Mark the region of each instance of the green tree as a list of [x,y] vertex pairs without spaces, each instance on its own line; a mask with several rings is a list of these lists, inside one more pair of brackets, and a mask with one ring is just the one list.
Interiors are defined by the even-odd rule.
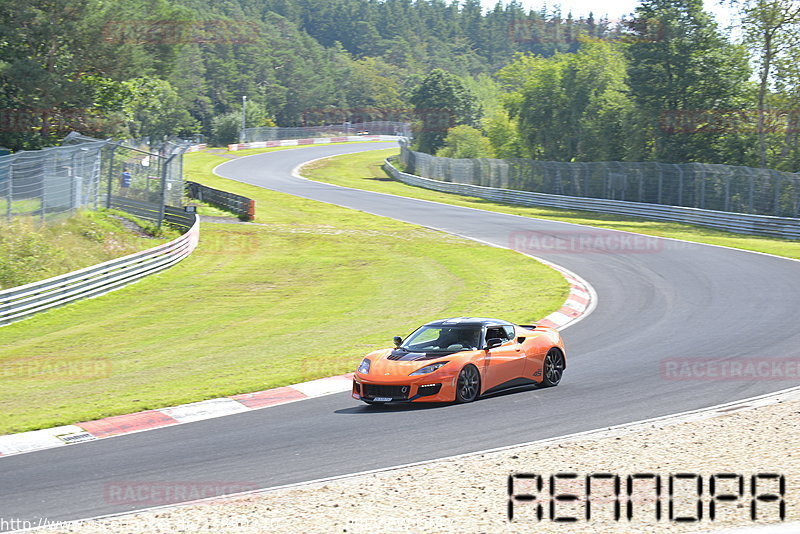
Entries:
[[475,96],[467,90],[457,77],[441,69],[434,69],[424,78],[422,82],[412,93],[410,101],[414,107],[416,120],[415,129],[415,136],[418,150],[434,154],[443,144],[448,130],[454,126],[463,124],[468,125],[475,125],[480,115]]
[[497,158],[515,158],[528,157],[529,155],[519,134],[518,126],[515,121],[510,118],[508,112],[500,108],[484,120],[484,127],[491,144],[493,152]]
[[635,17],[631,23],[629,83],[637,102],[638,114],[637,127],[643,134],[638,156],[666,162],[702,161],[715,162],[725,159],[718,149],[719,135],[712,133],[674,133],[660,129],[658,120],[666,114],[684,111],[740,109],[746,102],[747,81],[750,73],[744,50],[729,43],[719,31],[711,16],[703,10],[703,0],[643,0],[636,10]]
[[751,49],[759,68],[759,82],[757,108],[757,128],[759,143],[759,160],[762,167],[767,167],[767,131],[766,116],[770,86],[773,79],[773,72],[777,62],[784,61],[800,43],[800,5],[794,0],[734,0],[734,4],[739,8],[746,45]]
[[[241,105],[236,108],[230,112],[215,116],[212,123],[212,135],[211,140],[214,145],[224,145],[239,142],[240,138],[242,122]],[[249,128],[261,126],[274,126],[274,122],[269,118],[265,107],[255,102],[247,100],[245,110],[245,127]]]
[[456,158],[493,158],[494,154],[490,140],[479,130],[473,127],[465,125],[460,125],[449,129],[444,141],[444,146],[437,151],[436,155],[441,157]]
[[168,137],[174,135],[188,136],[199,131],[199,124],[191,116],[186,109],[180,106],[180,99],[174,88],[165,80],[146,78],[134,78],[123,83],[129,93],[123,108],[128,118],[130,134],[134,137],[150,136],[156,138]]
[[[576,54],[557,54],[549,58],[522,56],[498,74],[505,86],[514,89],[505,98],[505,107],[516,122],[526,153],[537,159],[566,161],[617,160],[625,159],[629,134],[628,125],[634,105],[628,94],[627,77],[627,62],[619,44],[583,38],[581,48]],[[502,139],[498,132],[491,131],[490,137],[497,148]],[[514,151],[512,142],[503,151]],[[497,126],[503,125],[502,120],[498,120]]]

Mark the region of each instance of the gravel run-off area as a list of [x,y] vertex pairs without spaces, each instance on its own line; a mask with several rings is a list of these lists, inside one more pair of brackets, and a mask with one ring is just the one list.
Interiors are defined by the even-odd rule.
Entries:
[[[90,533],[112,532],[137,533],[206,532],[256,533],[268,532],[321,533],[590,533],[707,532],[779,521],[778,501],[757,501],[758,521],[751,521],[751,476],[762,472],[785,476],[785,523],[800,521],[800,396],[794,391],[759,403],[750,403],[693,416],[634,424],[630,426],[366,474],[159,509],[48,529],[48,531]],[[669,475],[683,473],[703,476],[702,522],[679,522],[669,519]],[[577,473],[577,480],[556,479],[556,493],[585,495],[585,475],[603,473],[620,476],[620,521],[615,521],[613,479],[593,479],[590,520],[585,520],[586,497],[571,502],[557,501],[555,511],[558,516],[578,516],[579,521],[568,523],[550,521],[549,475],[559,473]],[[541,500],[514,502],[514,522],[508,521],[508,475],[524,473],[543,475]],[[743,475],[743,496],[731,501],[717,501],[714,521],[709,521],[710,476],[722,473]],[[673,479],[673,517],[697,515],[696,479]],[[628,474],[660,474],[663,494],[656,499],[653,479],[636,479],[631,497],[633,520],[625,519],[628,500],[626,493]],[[716,495],[738,493],[739,478],[716,478]],[[514,495],[537,494],[536,480],[515,479]],[[778,493],[778,481],[759,478],[758,494]],[[657,501],[661,503],[661,520],[655,519]],[[536,517],[537,505],[542,504],[542,521]]]

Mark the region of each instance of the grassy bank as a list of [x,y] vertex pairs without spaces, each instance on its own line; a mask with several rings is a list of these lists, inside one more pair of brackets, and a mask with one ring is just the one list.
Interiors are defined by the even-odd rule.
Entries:
[[133,223],[125,224],[121,215],[110,212],[85,211],[76,214],[60,222],[42,225],[30,219],[20,218],[8,223],[0,223],[0,289],[26,284],[96,264],[152,247],[175,237],[180,234],[167,232],[158,240],[131,229]]
[[103,297],[78,303],[3,328],[0,353],[0,404],[3,408],[0,433],[21,431],[262,389],[351,371],[366,351],[391,344],[391,338],[434,318],[464,315],[498,316],[521,322],[538,319],[559,307],[567,295],[567,285],[559,274],[514,252],[488,247],[420,227],[261,189],[214,176],[210,169],[227,159],[216,154],[194,153],[185,157],[185,171],[190,179],[257,200],[257,224],[202,224],[200,246],[191,256],[173,268]]
[[403,184],[388,177],[381,167],[384,158],[398,153],[397,148],[342,156],[318,161],[303,167],[302,174],[308,178],[344,186],[380,192],[529,217],[562,221],[593,226],[731,247],[773,254],[800,259],[800,242],[739,234],[685,224],[656,221],[608,214],[547,208],[517,206],[497,203],[477,198],[438,192]]

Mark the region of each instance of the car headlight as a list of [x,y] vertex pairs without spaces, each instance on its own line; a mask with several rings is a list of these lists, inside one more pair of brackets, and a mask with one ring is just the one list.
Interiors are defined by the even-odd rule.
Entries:
[[415,371],[410,374],[410,376],[418,375],[422,375],[431,373],[437,370],[449,362],[446,361],[444,362],[439,362],[428,365]]
[[370,369],[370,365],[371,363],[369,359],[365,358],[358,367],[357,372],[363,374],[368,374]]

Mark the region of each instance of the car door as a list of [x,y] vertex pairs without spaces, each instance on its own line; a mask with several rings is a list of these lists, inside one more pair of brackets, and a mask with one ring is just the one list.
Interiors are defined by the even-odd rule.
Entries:
[[495,338],[503,339],[503,344],[488,350],[484,362],[484,381],[483,390],[491,389],[519,377],[523,376],[525,363],[525,356],[513,335],[513,328],[509,336],[509,331],[501,326],[486,328],[485,341]]

